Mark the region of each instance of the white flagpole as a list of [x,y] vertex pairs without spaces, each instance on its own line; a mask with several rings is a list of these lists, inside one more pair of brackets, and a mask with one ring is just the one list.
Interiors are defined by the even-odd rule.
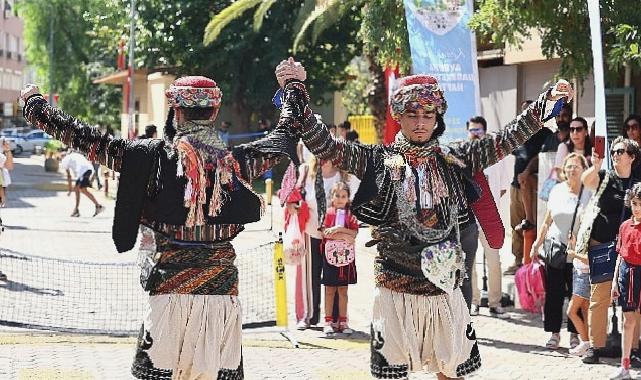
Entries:
[[603,56],[600,16],[599,0],[588,0],[588,7],[590,23],[591,38],[593,57],[593,71],[595,90],[595,135],[597,139],[601,138],[605,140],[604,149],[606,164],[610,161],[607,146],[607,130],[604,77]]

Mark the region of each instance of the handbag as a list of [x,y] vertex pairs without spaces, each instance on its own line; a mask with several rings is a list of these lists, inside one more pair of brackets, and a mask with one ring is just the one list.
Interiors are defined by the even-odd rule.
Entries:
[[546,267],[550,267],[556,269],[563,269],[567,262],[567,246],[561,242],[553,238],[549,238],[544,240],[544,247],[543,252],[542,259]]
[[542,313],[545,301],[545,274],[544,269],[540,262],[536,261],[526,264],[520,267],[515,274],[514,280],[520,304],[522,309],[532,313]]
[[337,267],[341,267],[346,266],[354,262],[355,258],[355,254],[354,245],[344,241],[340,240],[326,240],[324,248],[325,252],[325,256],[328,263],[333,266]]
[[285,258],[285,263],[289,265],[296,265],[300,264],[302,256],[305,256],[305,250],[304,241],[298,220],[298,215],[291,215],[283,236],[283,250]]
[[[615,240],[608,242],[599,244],[588,248],[588,257],[590,269],[590,279],[591,283],[600,283],[612,281],[614,275],[618,253],[616,250],[616,243],[618,239],[618,234]],[[625,215],[625,202],[622,206],[619,224],[619,227],[622,223]],[[628,188],[629,188],[632,181],[629,181]]]
[[616,246],[616,241],[610,241],[612,242],[603,243],[589,248],[588,253],[590,272],[590,281],[592,284],[610,281],[613,280],[617,257]]
[[[567,262],[567,245],[553,238],[549,238],[544,240],[544,248],[542,258],[546,266],[556,269],[563,269]],[[577,214],[584,188],[583,185],[581,185],[574,211],[569,234],[571,234],[574,229]]]

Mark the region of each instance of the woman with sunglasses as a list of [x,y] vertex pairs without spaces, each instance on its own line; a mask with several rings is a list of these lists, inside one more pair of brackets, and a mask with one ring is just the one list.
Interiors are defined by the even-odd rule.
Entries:
[[[636,166],[639,155],[639,146],[637,142],[619,136],[613,143],[610,153],[614,169],[602,169],[603,159],[595,151],[592,156],[593,166],[583,174],[582,181],[586,189],[593,191],[594,195],[582,221],[577,238],[576,251],[577,257],[587,262],[587,250],[596,250],[610,245],[616,238],[620,225],[630,214],[629,208],[624,209],[624,201],[626,194],[633,185],[641,180],[633,174],[633,166]],[[606,345],[608,308],[610,304],[611,281],[591,283],[590,302],[588,317],[590,347],[582,361],[587,364],[594,364],[599,363],[599,357]],[[639,338],[637,334],[637,347]]]
[[582,155],[588,160],[589,165],[591,161],[591,155],[592,145],[589,134],[588,123],[583,117],[575,117],[570,124],[570,132],[569,139],[565,142],[561,143],[558,148],[555,159],[555,167],[557,178],[560,178],[565,158],[571,153],[576,153]]
[[641,145],[641,116],[636,114],[631,114],[625,119],[623,127],[622,135],[626,138],[636,141],[637,143]]

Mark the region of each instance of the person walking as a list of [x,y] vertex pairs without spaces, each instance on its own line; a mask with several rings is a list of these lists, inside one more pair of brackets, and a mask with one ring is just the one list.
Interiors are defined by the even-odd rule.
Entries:
[[[572,152],[564,159],[562,176],[565,180],[552,188],[549,198],[543,224],[539,232],[539,236],[532,247],[531,256],[534,260],[538,260],[539,250],[543,248],[543,255],[548,259],[546,263],[546,288],[543,318],[545,331],[552,334],[544,347],[553,350],[560,348],[560,332],[563,320],[563,306],[566,298],[570,299],[573,292],[573,257],[567,254],[567,250],[573,248],[570,243],[578,230],[580,217],[590,198],[590,192],[585,190],[581,182],[581,176],[588,167],[585,157]],[[570,348],[573,349],[581,343],[578,336],[578,332],[571,318],[567,323],[567,328],[570,333]],[[556,254],[563,257],[561,262],[555,261]]]
[[65,170],[67,175],[68,189],[67,196],[71,195],[72,191],[75,193],[75,205],[71,217],[80,217],[79,207],[81,194],[85,196],[94,204],[95,208],[94,217],[104,211],[104,207],[98,202],[93,194],[88,191],[91,186],[91,181],[94,171],[93,166],[87,158],[78,152],[73,151],[69,151],[61,161],[61,167]]

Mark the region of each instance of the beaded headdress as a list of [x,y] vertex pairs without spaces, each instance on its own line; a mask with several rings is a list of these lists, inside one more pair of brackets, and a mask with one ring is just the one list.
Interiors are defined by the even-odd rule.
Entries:
[[203,76],[186,76],[176,80],[165,93],[171,107],[192,108],[219,108],[221,100],[222,93],[215,81]]
[[443,92],[439,86],[436,78],[428,75],[413,75],[399,79],[399,87],[393,94],[391,100],[391,114],[394,119],[398,121],[403,113],[420,109],[429,112],[435,112],[440,115],[444,115],[447,109],[447,103],[444,97]]

